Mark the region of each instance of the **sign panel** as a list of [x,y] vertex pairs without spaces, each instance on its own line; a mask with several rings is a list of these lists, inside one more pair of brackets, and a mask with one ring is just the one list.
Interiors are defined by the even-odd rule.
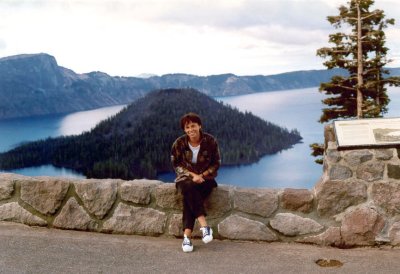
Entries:
[[400,118],[377,118],[375,119],[340,120],[334,121],[334,126],[338,143],[338,147],[357,146],[372,146],[395,145],[400,144]]

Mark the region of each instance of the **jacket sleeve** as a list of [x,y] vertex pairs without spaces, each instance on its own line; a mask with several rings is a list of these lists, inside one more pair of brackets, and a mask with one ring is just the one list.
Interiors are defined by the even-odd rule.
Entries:
[[178,177],[181,176],[188,175],[188,171],[189,172],[184,166],[184,162],[183,158],[184,156],[182,152],[182,149],[177,139],[173,144],[172,146],[171,153],[171,163],[175,172]]
[[221,158],[219,148],[217,141],[213,138],[211,142],[211,146],[212,150],[210,166],[207,169],[208,173],[206,177],[210,177],[214,178],[217,176],[217,172],[221,164]]

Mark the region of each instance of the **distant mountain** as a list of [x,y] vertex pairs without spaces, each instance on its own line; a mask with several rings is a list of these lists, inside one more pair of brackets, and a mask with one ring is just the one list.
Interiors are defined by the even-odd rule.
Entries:
[[56,166],[70,168],[82,172],[88,177],[103,178],[121,178],[126,179],[147,177],[156,178],[157,173],[171,170],[169,154],[173,141],[183,133],[179,125],[179,120],[182,115],[190,111],[198,113],[203,119],[203,129],[216,137],[219,143],[222,156],[223,165],[234,165],[254,163],[266,154],[272,154],[290,147],[294,144],[300,142],[301,137],[297,130],[287,130],[264,120],[249,113],[244,113],[223,104],[193,89],[166,89],[152,92],[127,107],[115,116],[100,123],[91,131],[80,135],[55,138],[25,144],[8,152],[0,154],[0,169],[10,169],[51,164]]
[[[294,89],[319,86],[320,82],[326,82],[334,75],[347,73],[341,70],[316,70],[291,72],[266,76],[237,76],[233,74],[226,74],[206,76],[199,76],[184,74],[169,74],[161,76],[144,75],[147,77],[113,77],[101,72],[94,72],[78,74],[69,69],[59,66],[53,56],[43,54],[26,54],[0,58],[0,119],[29,116],[71,112],[97,108],[105,106],[130,103],[151,91],[164,88],[194,88],[210,96],[225,96],[277,90]],[[392,69],[395,75],[400,75],[400,68]]]

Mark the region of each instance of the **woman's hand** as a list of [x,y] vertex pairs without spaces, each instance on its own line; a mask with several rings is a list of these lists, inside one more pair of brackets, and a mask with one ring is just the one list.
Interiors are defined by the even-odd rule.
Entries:
[[196,173],[191,173],[193,182],[200,184],[204,182],[205,181],[203,177],[201,176],[203,175],[194,174]]

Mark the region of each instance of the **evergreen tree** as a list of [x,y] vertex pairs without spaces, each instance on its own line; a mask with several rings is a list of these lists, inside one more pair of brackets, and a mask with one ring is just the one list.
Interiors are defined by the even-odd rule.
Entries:
[[[399,85],[400,77],[390,77],[388,70],[384,68],[390,61],[386,56],[389,49],[385,45],[386,39],[384,31],[388,26],[394,24],[394,19],[385,19],[384,11],[377,9],[370,11],[370,7],[374,4],[374,0],[350,0],[347,6],[339,6],[339,16],[328,16],[327,20],[337,29],[341,29],[344,31],[329,35],[329,42],[334,45],[330,47],[324,47],[317,50],[317,55],[328,60],[323,63],[328,69],[339,68],[347,70],[347,76],[333,76],[330,82],[321,83],[319,90],[329,96],[322,101],[327,107],[323,109],[319,122],[323,123],[338,118],[345,118],[354,117],[361,118],[382,117],[387,111],[389,100],[387,93],[386,85]],[[314,156],[322,155],[323,151],[322,144],[311,144]],[[320,158],[317,162],[321,162]]]

